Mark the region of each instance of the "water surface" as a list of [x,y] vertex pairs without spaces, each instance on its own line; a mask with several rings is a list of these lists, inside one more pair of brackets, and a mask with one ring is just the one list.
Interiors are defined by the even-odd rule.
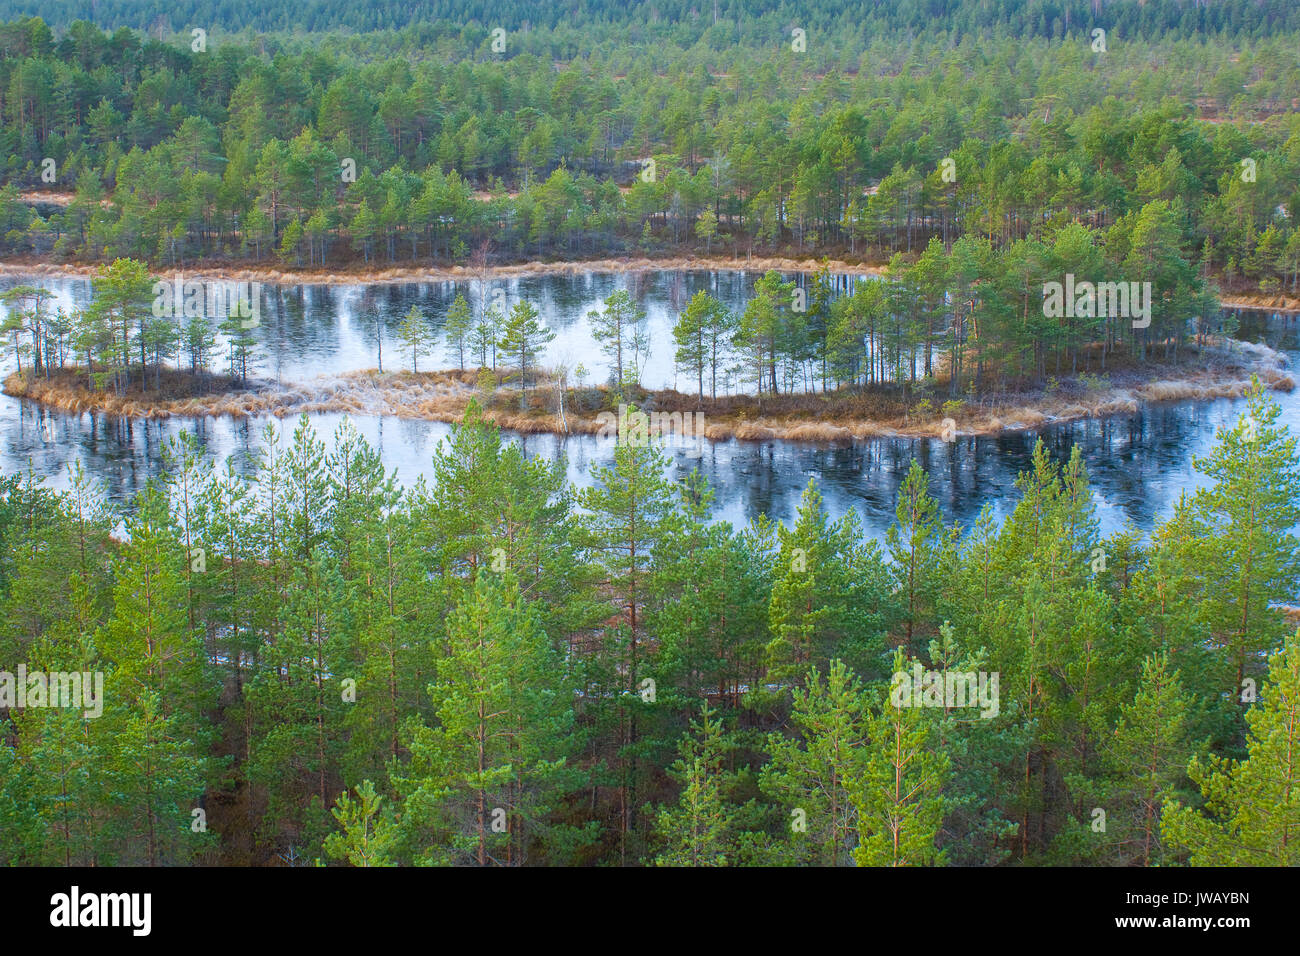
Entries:
[[[1179,494],[1204,482],[1192,468],[1192,457],[1209,451],[1218,427],[1235,422],[1246,406],[1239,400],[1154,405],[1131,415],[1046,426],[1026,432],[956,440],[876,438],[845,445],[730,441],[705,444],[702,457],[690,458],[684,448],[671,449],[674,479],[698,467],[715,490],[716,516],[741,526],[762,512],[788,523],[810,478],[815,478],[833,516],[856,508],[870,536],[880,538],[892,520],[896,491],[914,456],[931,474],[931,488],[947,518],[969,525],[987,501],[1001,517],[1015,504],[1014,479],[1025,468],[1038,436],[1062,459],[1079,444],[1091,477],[1103,533],[1131,522],[1148,531],[1158,515],[1168,514]],[[31,467],[54,487],[67,487],[66,466],[78,459],[115,502],[127,502],[160,467],[163,444],[182,430],[194,434],[203,450],[217,460],[230,456],[248,473],[266,424],[291,432],[297,420],[212,418],[135,421],[92,413],[62,414],[0,395],[0,469],[9,472]],[[396,324],[413,304],[439,323],[458,290],[476,302],[478,283],[435,282],[360,286],[267,286],[263,305],[258,375],[288,383],[375,365],[382,332],[384,368],[403,366],[395,337]],[[694,291],[706,288],[732,308],[742,308],[759,273],[662,271],[642,274],[551,275],[488,284],[533,301],[558,335],[546,358],[581,362],[598,379],[607,367],[590,336],[585,316],[611,291],[626,287],[646,311],[651,344],[643,379],[650,385],[673,385],[671,325]],[[446,424],[381,416],[353,417],[352,421],[404,484],[427,472],[433,450],[450,429]],[[565,456],[570,480],[581,487],[590,483],[592,467],[612,463],[613,440],[592,436],[511,435],[530,455]],[[1243,311],[1241,337],[1282,349],[1295,362],[1300,356],[1294,319]],[[90,298],[89,281],[39,279],[65,308],[80,307]],[[1282,420],[1300,435],[1300,394],[1273,393],[1283,408]],[[314,414],[311,420],[327,445],[343,414]],[[448,364],[440,354],[421,368]],[[10,279],[0,287],[38,280]]]

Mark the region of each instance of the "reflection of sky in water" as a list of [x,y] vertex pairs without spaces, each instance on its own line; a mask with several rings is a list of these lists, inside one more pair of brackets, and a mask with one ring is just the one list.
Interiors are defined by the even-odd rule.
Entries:
[[[1037,432],[961,439],[951,445],[935,440],[877,439],[841,446],[772,442],[706,442],[702,458],[689,458],[684,447],[671,448],[676,479],[695,467],[703,471],[714,490],[716,516],[738,525],[763,512],[788,522],[810,477],[816,479],[832,516],[855,507],[870,535],[879,538],[892,520],[896,491],[914,455],[929,472],[932,490],[947,517],[969,527],[984,502],[992,502],[997,518],[1005,515],[1016,499],[1014,479],[1026,466],[1039,433],[1057,457],[1068,457],[1072,444],[1080,444],[1091,478],[1103,532],[1111,532],[1130,520],[1147,530],[1156,516],[1169,513],[1179,493],[1204,481],[1192,469],[1192,457],[1210,450],[1216,427],[1235,422],[1246,406],[1240,401],[1154,405],[1136,415],[1050,426]],[[0,395],[0,464],[6,472],[25,469],[29,458],[52,487],[66,487],[66,464],[79,459],[118,502],[129,498],[158,467],[163,442],[182,429],[193,432],[214,457],[234,456],[237,466],[246,470],[267,420],[177,419],[145,422],[51,413]],[[354,367],[374,367],[373,335],[367,340],[358,316],[373,305],[384,315],[400,317],[413,302],[452,301],[453,284],[407,286],[287,288],[274,297],[284,307],[279,315],[263,304],[263,341],[281,343],[262,365],[264,373],[291,381]],[[579,319],[612,289],[640,284],[644,307],[663,324],[676,300],[684,304],[696,287],[711,287],[734,307],[743,300],[755,274],[656,273],[643,276],[577,275],[512,281],[509,294],[529,297],[560,333],[553,346],[574,349],[573,359],[593,368],[592,345]],[[352,420],[405,485],[428,471],[433,449],[449,429],[444,423],[364,416]],[[570,480],[588,485],[591,468],[612,462],[612,438],[509,435],[531,454],[551,458],[565,453]],[[1265,326],[1257,315],[1244,321],[1242,337],[1266,341],[1297,358],[1296,322],[1277,318]],[[1282,421],[1300,435],[1300,393],[1273,393],[1283,408]],[[51,283],[65,306],[86,301],[88,283]],[[315,428],[328,445],[342,414],[312,415]],[[397,348],[385,343],[385,368],[398,365]],[[671,365],[671,339],[652,338]],[[268,420],[291,433],[296,419]]]
[[[675,371],[672,327],[695,291],[706,290],[734,310],[742,309],[760,272],[675,272],[555,275],[480,281],[352,285],[262,286],[260,326],[255,332],[260,351],[254,374],[281,382],[303,382],[319,376],[379,366],[381,355],[384,369],[410,368],[410,355],[403,352],[396,330],[411,307],[418,306],[435,329],[441,331],[447,310],[459,293],[476,309],[503,300],[507,310],[522,298],[537,306],[543,323],[557,334],[542,356],[542,363],[584,364],[593,384],[607,379],[610,365],[591,336],[587,313],[601,308],[604,298],[620,288],[630,292],[647,315],[643,328],[650,344],[641,379],[650,388],[676,386],[689,391],[693,383]],[[53,308],[82,308],[91,298],[90,280],[41,277],[38,283],[57,294]],[[426,370],[456,366],[440,340],[428,357],[421,358],[420,367]],[[14,279],[0,281],[0,289],[20,284]],[[224,356],[218,352],[217,369],[223,368]]]

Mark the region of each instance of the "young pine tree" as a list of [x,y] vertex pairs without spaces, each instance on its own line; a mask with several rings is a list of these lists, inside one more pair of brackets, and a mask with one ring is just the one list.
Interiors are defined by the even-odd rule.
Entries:
[[[427,355],[433,343],[435,336],[418,307],[413,305],[403,318],[397,331],[404,350],[410,353],[413,372],[418,372],[418,360],[421,355]],[[453,354],[459,354],[462,369],[464,345],[463,336],[458,344],[452,341],[448,330],[448,343]]]
[[725,359],[729,340],[735,326],[735,318],[718,300],[702,290],[695,293],[673,328],[673,335],[676,346],[675,359],[679,367],[697,378],[697,405],[702,402],[705,371],[709,372],[711,398],[717,399],[717,377],[719,362]]
[[620,440],[615,449],[614,467],[594,470],[594,485],[583,493],[579,501],[590,514],[589,530],[591,543],[604,577],[598,589],[610,599],[597,662],[591,671],[598,701],[610,700],[608,705],[599,704],[598,723],[614,723],[615,761],[619,782],[621,857],[625,862],[640,855],[632,845],[640,836],[636,797],[642,765],[639,752],[643,681],[647,655],[646,608],[654,593],[652,583],[653,557],[665,533],[677,495],[665,475],[669,462],[656,441]]
[[727,744],[721,721],[706,703],[702,706],[700,722],[690,724],[695,736],[685,736],[679,745],[679,758],[667,772],[682,787],[677,805],[659,810],[653,831],[663,848],[653,861],[658,866],[710,867],[728,865],[735,814],[727,801],[724,791],[725,778],[723,764]]
[[914,458],[898,493],[895,522],[885,533],[895,582],[896,594],[903,613],[903,628],[899,642],[911,652],[933,633],[934,619],[947,543],[938,504],[928,493],[929,476]]
[[538,310],[528,302],[520,301],[512,309],[504,325],[498,345],[504,360],[514,363],[518,369],[521,387],[527,393],[529,372],[536,367],[541,354],[547,344],[555,338],[556,332],[547,329],[540,323]]
[[1241,701],[1243,682],[1262,653],[1278,645],[1287,627],[1272,605],[1290,601],[1300,587],[1300,540],[1291,532],[1300,522],[1300,460],[1297,456],[1297,440],[1279,420],[1281,411],[1256,378],[1247,398],[1250,409],[1233,428],[1220,430],[1217,444],[1207,457],[1194,459],[1194,466],[1214,482],[1180,506],[1193,523],[1194,543],[1186,557],[1195,573],[1195,588],[1200,597],[1199,616],[1214,643],[1221,647],[1232,666],[1233,684],[1220,690]]
[[457,367],[463,371],[465,367],[465,355],[470,343],[470,337],[472,325],[472,312],[469,304],[463,295],[458,294],[449,309],[445,318],[443,331],[449,357],[457,362]]
[[588,312],[592,336],[600,345],[602,352],[612,360],[614,386],[619,394],[623,393],[624,386],[639,380],[640,370],[638,360],[648,346],[648,334],[644,328],[646,313],[639,309],[626,290],[617,290],[605,299],[603,310]]
[[794,690],[790,721],[794,736],[773,732],[768,739],[769,760],[760,774],[760,788],[787,810],[789,830],[786,852],[792,862],[823,866],[848,866],[858,839],[859,814],[850,788],[864,775],[870,729],[870,715],[866,695],[859,680],[840,660],[832,661],[825,679],[815,668],[810,672],[803,687]]
[[1300,750],[1300,632],[1286,639],[1282,648],[1270,657],[1268,678],[1257,702],[1247,711],[1247,758],[1241,762],[1211,757],[1207,764],[1194,759],[1188,768],[1192,780],[1199,785],[1206,805],[1202,811],[1176,802],[1166,804],[1161,820],[1161,833],[1167,846],[1187,854],[1193,866],[1294,866],[1300,863],[1300,788],[1297,784],[1296,755]]
[[415,720],[407,727],[410,761],[393,769],[394,784],[402,798],[402,824],[420,863],[523,866],[537,850],[540,837],[559,829],[552,817],[574,782],[567,765],[573,746],[573,688],[535,613],[524,600],[512,575],[484,573],[447,619],[443,657],[438,661],[436,679],[428,686],[436,720],[428,725]]
[[1161,806],[1180,796],[1194,745],[1188,739],[1188,700],[1182,688],[1177,670],[1170,666],[1167,654],[1149,656],[1143,663],[1141,682],[1132,703],[1122,708],[1121,715],[1105,751],[1104,766],[1115,777],[1104,802],[1108,809],[1110,843],[1117,844],[1114,858],[1125,863],[1147,866],[1165,863],[1167,854],[1160,834]]
[[[896,706],[887,696],[878,715],[871,713],[862,771],[849,780],[849,789],[858,818],[859,843],[852,856],[857,866],[897,866],[944,865],[947,855],[935,845],[944,816],[945,799],[942,795],[947,780],[950,763],[947,754],[936,750],[933,713],[917,706]],[[894,657],[895,673],[904,669],[908,664],[900,649]]]
[[358,800],[353,800],[348,792],[341,794],[331,811],[342,831],[329,834],[323,844],[325,852],[333,858],[345,860],[354,867],[385,867],[394,865],[393,847],[398,837],[397,828],[389,811],[383,807],[383,796],[377,793],[373,782],[367,779],[354,788]]

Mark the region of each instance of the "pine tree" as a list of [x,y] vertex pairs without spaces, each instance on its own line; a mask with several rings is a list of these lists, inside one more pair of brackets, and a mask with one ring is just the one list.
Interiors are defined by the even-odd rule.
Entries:
[[[970,717],[967,710],[951,707],[944,701],[944,712],[937,722],[935,747],[950,758],[950,772],[944,807],[944,822],[937,843],[951,865],[997,865],[1009,858],[1018,826],[1007,815],[1016,783],[1017,756],[1024,753],[1032,742],[1032,732],[1019,720],[1014,703],[1004,709],[999,687],[999,713],[993,717],[981,713],[978,720]],[[947,682],[949,673],[977,674],[988,669],[988,650],[982,646],[971,652],[957,636],[957,630],[948,620],[939,625],[939,636],[929,642],[930,666]]]
[[714,695],[738,709],[745,687],[755,687],[761,680],[771,584],[765,559],[725,523],[707,524],[713,494],[695,471],[689,473],[678,520],[669,523],[654,556],[653,601],[646,614],[647,630],[658,637],[658,667],[667,679],[664,697],[685,702]]
[[561,464],[529,456],[518,444],[504,441],[496,424],[486,420],[477,402],[468,403],[463,421],[452,426],[450,437],[433,453],[433,489],[415,494],[416,542],[422,553],[430,557],[448,596],[457,600],[479,571],[514,572],[521,589],[540,615],[547,632],[557,635],[582,629],[606,614],[591,585],[595,571],[583,550],[587,539],[573,508],[574,501]]
[[[418,307],[413,305],[407,312],[398,328],[398,336],[404,347],[410,353],[413,372],[418,372],[418,356],[428,354],[435,337]],[[463,337],[460,343],[462,358],[461,366],[463,367]]]
[[1203,811],[1175,802],[1166,804],[1161,819],[1161,834],[1168,847],[1188,853],[1193,866],[1293,866],[1300,862],[1300,788],[1297,784],[1297,755],[1300,751],[1300,632],[1287,638],[1281,649],[1270,657],[1268,677],[1257,703],[1247,711],[1247,758],[1240,762],[1211,756],[1205,764],[1194,758],[1187,771],[1200,788],[1206,804]]
[[[504,319],[495,308],[485,311],[472,329],[468,338],[469,347],[478,355],[480,368],[491,368],[494,372],[496,368],[497,345]],[[489,362],[489,352],[492,356]]]
[[1115,775],[1114,783],[1102,805],[1109,808],[1107,842],[1117,846],[1116,858],[1146,866],[1165,863],[1166,852],[1160,836],[1161,807],[1181,791],[1180,786],[1194,747],[1187,737],[1188,700],[1180,684],[1178,671],[1170,667],[1167,653],[1149,656],[1143,663],[1141,682],[1132,703],[1124,706],[1104,756],[1105,769]]
[[126,684],[110,678],[104,691],[110,702],[96,731],[105,735],[103,766],[106,787],[115,794],[114,813],[106,823],[104,837],[113,841],[104,861],[124,865],[185,865],[213,836],[194,829],[194,813],[205,787],[208,768],[204,738],[197,739],[182,717],[164,714],[164,696],[153,690],[141,690],[126,703]]
[[186,323],[182,335],[182,351],[188,355],[191,373],[195,375],[206,372],[210,369],[214,350],[216,345],[216,337],[210,321],[203,315],[192,316]]
[[770,271],[755,283],[755,291],[739,321],[733,336],[733,342],[744,354],[757,391],[762,394],[766,382],[768,393],[778,393],[778,360],[784,360],[797,351],[795,330],[788,317],[795,283],[783,281],[779,273]]
[[402,825],[421,863],[469,863],[477,865],[523,865],[536,850],[535,841],[554,827],[551,816],[573,781],[566,767],[572,744],[573,686],[566,686],[564,671],[534,613],[520,595],[512,575],[479,574],[472,590],[446,619],[445,654],[438,662],[436,679],[428,686],[437,722],[431,726],[413,722],[408,729],[411,761],[394,770],[394,783],[403,800]]
[[339,767],[344,745],[348,701],[342,682],[354,674],[355,651],[346,589],[336,559],[322,548],[290,566],[285,596],[277,614],[275,641],[259,653],[263,663],[246,686],[246,697],[252,719],[248,767],[249,780],[267,796],[262,832],[277,846],[304,844],[314,855],[331,826],[327,811],[333,794],[341,784]]
[[543,327],[538,321],[539,313],[535,307],[524,301],[519,301],[513,308],[505,323],[500,340],[497,344],[505,360],[515,362],[518,368],[521,387],[526,395],[529,370],[535,368],[541,353],[547,344],[555,338],[556,333]]
[[[14,842],[32,857],[30,861],[66,866],[95,864],[99,854],[113,850],[98,835],[105,818],[116,810],[108,796],[104,771],[109,737],[100,731],[100,719],[79,708],[50,708],[29,708],[12,712],[18,744],[15,757],[22,762],[12,784],[0,785],[14,800],[21,789],[23,804],[11,804],[9,820],[31,824],[30,839]],[[92,675],[103,672],[92,638],[94,607],[90,592],[75,573],[71,583],[73,615],[50,628],[26,657],[28,672],[69,672]]]
[[909,649],[913,649],[931,628],[941,583],[941,571],[945,563],[945,551],[948,547],[937,502],[928,493],[929,477],[914,458],[898,493],[895,521],[887,530],[886,537],[897,597],[903,613],[902,645]]
[[1187,555],[1200,599],[1199,615],[1214,643],[1223,648],[1235,671],[1232,685],[1221,689],[1239,701],[1253,661],[1263,652],[1277,645],[1285,631],[1283,619],[1270,605],[1291,600],[1300,587],[1300,540],[1291,532],[1300,522],[1300,465],[1296,438],[1278,421],[1281,411],[1256,378],[1247,397],[1249,410],[1234,427],[1220,430],[1216,446],[1206,457],[1194,459],[1194,466],[1213,481],[1177,508],[1191,523],[1195,545]]
[[93,308],[111,344],[110,351],[116,389],[121,395],[130,379],[131,325],[134,321],[138,326],[136,339],[139,346],[142,377],[146,362],[143,330],[151,315],[149,304],[152,298],[151,279],[146,264],[130,259],[117,259],[103,269],[92,282],[94,293]]
[[642,684],[647,658],[646,607],[652,596],[653,555],[665,533],[676,495],[664,475],[669,463],[656,441],[620,440],[615,449],[614,467],[593,469],[594,485],[584,491],[579,501],[591,516],[589,526],[593,550],[605,576],[597,588],[609,596],[612,613],[604,625],[599,669],[593,675],[593,689],[602,701],[607,691],[615,695],[612,713],[601,714],[604,720],[616,719],[619,775],[621,858],[626,861],[639,855],[631,843],[639,837],[636,794],[641,763],[639,752],[641,710],[646,706]]
[[120,551],[115,564],[113,609],[95,645],[113,665],[112,681],[118,694],[131,700],[138,691],[153,691],[166,716],[183,715],[182,727],[194,735],[198,746],[203,743],[204,708],[211,703],[215,690],[207,667],[200,637],[190,623],[184,570],[189,558],[173,525],[164,494],[152,483],[137,499],[135,514],[127,519],[128,544]]
[[721,722],[706,702],[702,705],[700,721],[690,723],[695,737],[685,736],[679,745],[679,758],[669,769],[669,775],[682,787],[677,806],[659,810],[655,824],[655,835],[664,847],[654,860],[655,865],[701,867],[728,865],[735,815],[729,806],[724,791],[723,759],[727,745]]
[[459,369],[463,371],[465,367],[465,353],[468,346],[472,325],[472,313],[468,302],[463,295],[458,294],[447,312],[443,330],[449,356],[454,358]]
[[250,327],[245,325],[246,320],[238,316],[231,316],[220,324],[219,329],[226,336],[228,349],[227,354],[227,364],[228,374],[243,383],[247,382],[251,366],[261,358],[257,348],[258,342]]
[[605,299],[603,311],[594,310],[588,313],[592,336],[613,363],[613,383],[618,394],[622,395],[625,385],[640,381],[640,357],[649,347],[648,335],[644,327],[646,313],[637,307],[626,290],[617,290]]
[[[16,747],[10,742],[17,732],[8,721],[0,723],[0,865],[15,866],[40,861],[41,839],[44,831],[37,815],[37,804],[29,787],[28,779],[34,765],[23,759]],[[65,841],[64,865],[71,865],[70,847]],[[54,765],[58,771],[63,771],[64,762],[55,760]]]
[[870,736],[870,715],[866,695],[858,678],[840,661],[833,660],[825,680],[817,668],[810,671],[803,686],[794,690],[790,721],[794,736],[774,732],[768,736],[769,759],[760,776],[760,787],[787,811],[789,853],[795,862],[824,866],[847,866],[858,840],[858,811],[850,789],[865,772],[866,747]]
[[105,681],[106,712],[94,729],[109,735],[105,763],[115,791],[124,795],[113,831],[123,853],[121,861],[156,865],[185,861],[201,841],[191,829],[191,811],[207,783],[208,751],[213,735],[205,712],[215,701],[215,687],[207,668],[200,638],[189,625],[182,565],[187,560],[161,493],[152,485],[137,499],[135,514],[127,521],[128,541],[116,562],[112,612],[95,642],[111,669]]
[[[947,855],[935,845],[944,814],[945,800],[942,794],[951,764],[947,755],[934,749],[935,732],[931,717],[923,708],[896,705],[887,698],[878,714],[871,713],[862,771],[849,779],[849,789],[858,818],[859,844],[852,854],[857,866],[895,866],[944,865]],[[894,659],[895,673],[905,669],[907,660],[899,650]]]
[[[811,479],[804,491],[793,530],[776,527],[779,549],[771,591],[769,624],[772,637],[767,648],[767,683],[789,684],[803,677],[810,665],[823,667],[832,656],[849,657],[853,666],[863,666],[878,650],[879,619],[871,613],[880,596],[870,593],[883,583],[872,567],[878,565],[878,552],[858,556],[856,514],[835,522],[830,521],[815,483]],[[754,693],[755,702],[763,695]]]
[[675,357],[678,367],[694,374],[697,379],[697,398],[702,401],[705,370],[709,372],[711,398],[716,400],[719,362],[726,358],[730,338],[735,330],[735,317],[717,300],[702,290],[695,293],[673,328],[673,334],[676,347]]
[[398,834],[390,813],[383,808],[383,796],[377,793],[373,782],[367,779],[354,788],[358,799],[354,802],[348,792],[342,793],[330,811],[342,830],[326,837],[323,846],[327,854],[336,859],[345,859],[351,865],[357,867],[382,867],[395,865],[392,853]]

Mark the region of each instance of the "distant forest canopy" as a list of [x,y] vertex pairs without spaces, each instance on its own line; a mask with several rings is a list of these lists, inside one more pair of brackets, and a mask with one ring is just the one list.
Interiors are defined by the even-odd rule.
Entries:
[[[0,249],[101,262],[127,256],[167,266],[239,258],[310,267],[465,260],[479,249],[494,258],[574,258],[665,251],[781,252],[915,262],[936,238],[945,256],[966,238],[977,266],[933,279],[933,289],[983,283],[998,270],[1023,315],[1048,281],[1070,274],[1107,281],[1153,282],[1157,320],[1149,337],[1186,333],[1185,319],[1202,314],[1209,281],[1268,295],[1300,286],[1300,125],[1300,33],[1253,40],[1254,27],[1210,38],[1129,40],[1113,26],[1101,51],[1085,26],[1063,40],[995,38],[904,42],[878,34],[859,43],[810,25],[804,53],[787,39],[712,47],[652,41],[632,29],[562,27],[508,35],[505,53],[493,53],[488,28],[421,26],[402,33],[234,38],[213,37],[197,52],[187,31],[157,39],[76,22],[57,34],[38,18],[0,26],[0,154],[6,186],[0,190]],[[974,328],[986,296],[967,296]],[[949,297],[939,293],[927,310],[950,311]],[[842,56],[821,50],[833,34]]]
[[787,33],[793,25],[833,33],[839,42],[859,42],[879,32],[948,33],[955,37],[1002,31],[1028,37],[1059,37],[1072,28],[1099,26],[1133,37],[1155,38],[1166,35],[1218,34],[1262,38],[1282,30],[1300,29],[1300,8],[1288,0],[939,0],[888,0],[802,3],[761,0],[578,0],[549,4],[512,0],[427,0],[418,4],[397,0],[369,0],[360,4],[329,0],[267,0],[255,3],[201,0],[0,0],[0,20],[36,15],[59,29],[81,19],[107,29],[174,30],[196,26],[234,31],[362,31],[399,30],[413,26],[470,24],[550,31],[590,31],[663,38],[719,46],[768,40],[774,29]]

